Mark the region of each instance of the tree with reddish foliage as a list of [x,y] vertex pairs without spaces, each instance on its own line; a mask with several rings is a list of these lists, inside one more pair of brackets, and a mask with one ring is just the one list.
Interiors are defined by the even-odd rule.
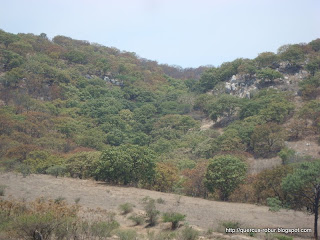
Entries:
[[155,190],[164,192],[168,192],[172,191],[174,186],[179,180],[178,169],[172,164],[162,162],[164,163],[158,163],[156,164],[155,173],[155,180],[153,186]]
[[186,194],[192,196],[197,197],[201,197],[206,198],[208,194],[207,190],[204,183],[204,180],[208,164],[208,162],[206,161],[201,161],[197,163],[197,165],[192,169],[188,169],[184,170],[182,174],[185,178],[186,179],[184,183],[184,190]]

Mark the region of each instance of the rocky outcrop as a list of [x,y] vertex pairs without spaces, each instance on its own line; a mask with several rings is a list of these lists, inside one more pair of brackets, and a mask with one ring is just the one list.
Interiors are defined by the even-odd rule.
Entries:
[[257,88],[256,84],[257,80],[255,76],[253,76],[246,74],[236,74],[238,75],[233,75],[231,79],[225,83],[225,93],[233,95],[236,95],[242,98],[247,97],[245,98],[250,98],[251,94],[251,92],[254,92]]
[[[122,86],[124,85],[123,81],[120,80],[113,77],[113,76],[110,72],[109,74],[102,76],[98,77],[102,79],[108,83],[109,83],[116,86]],[[85,77],[88,79],[92,79],[98,76],[86,74]]]
[[104,78],[103,78],[105,81],[117,86],[123,86],[123,81],[116,79],[115,79],[110,76],[104,76]]
[[252,75],[246,74],[237,74],[232,76],[229,81],[225,82],[225,93],[243,98],[251,98],[254,93],[259,89],[266,88],[271,88],[278,89],[284,91],[292,91],[295,95],[299,95],[299,82],[308,77],[309,73],[304,70],[302,66],[294,64],[290,64],[289,62],[282,62],[276,66],[273,66],[276,70],[282,73],[284,77],[267,82],[257,78],[256,74]]

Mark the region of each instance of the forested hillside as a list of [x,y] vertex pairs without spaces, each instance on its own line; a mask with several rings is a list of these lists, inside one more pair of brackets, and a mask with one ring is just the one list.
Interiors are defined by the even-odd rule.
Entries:
[[[279,48],[278,53],[266,52],[260,54],[254,59],[237,59],[217,67],[204,67],[185,69],[173,66],[163,65],[139,57],[134,53],[122,51],[86,41],[76,40],[63,36],[56,36],[51,40],[44,34],[12,34],[0,30],[0,161],[2,171],[17,171],[27,175],[31,173],[40,173],[101,180],[116,184],[132,185],[162,191],[225,200],[266,203],[267,198],[277,197],[283,203],[298,207],[281,187],[282,178],[292,172],[296,163],[315,160],[319,156],[300,153],[289,147],[288,143],[307,139],[314,144],[319,144],[320,120],[320,39],[315,40],[307,44],[286,45]],[[280,156],[283,164],[273,169],[263,171],[257,175],[250,174],[250,159],[274,158]],[[202,119],[213,119],[213,127],[201,128]]]

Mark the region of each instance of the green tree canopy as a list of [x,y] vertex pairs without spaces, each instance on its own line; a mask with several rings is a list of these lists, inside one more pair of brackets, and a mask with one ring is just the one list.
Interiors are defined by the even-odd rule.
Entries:
[[318,216],[320,196],[320,160],[313,162],[307,162],[303,163],[291,174],[284,178],[282,185],[284,191],[291,195],[296,196],[301,200],[310,212],[314,214],[314,238],[318,240]]
[[94,174],[96,179],[118,184],[125,184],[123,185],[131,184],[135,185],[139,183],[144,184],[149,183],[153,180],[155,172],[155,155],[153,151],[148,148],[135,145],[122,145],[118,147],[110,147],[103,151],[100,160],[98,161],[96,170]]
[[220,200],[227,201],[230,195],[244,180],[246,176],[247,168],[246,164],[242,160],[237,157],[230,155],[220,155],[210,160],[209,164],[205,178],[205,184],[209,191],[212,192],[219,190]]
[[278,152],[279,152],[284,145],[284,142],[286,135],[283,129],[280,125],[273,123],[266,123],[268,124],[264,124],[256,126],[251,136],[251,140],[250,144],[254,152],[257,156],[265,157],[269,157],[273,156]]

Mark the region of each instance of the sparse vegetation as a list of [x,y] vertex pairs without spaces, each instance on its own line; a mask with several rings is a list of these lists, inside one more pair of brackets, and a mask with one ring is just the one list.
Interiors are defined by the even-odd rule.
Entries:
[[144,207],[144,209],[146,213],[147,219],[148,224],[149,222],[149,226],[153,226],[157,224],[159,215],[160,213],[156,208],[155,201],[154,199],[147,197],[143,199]]
[[184,227],[179,233],[178,236],[178,240],[194,240],[198,239],[199,235],[199,232],[191,227],[189,226]]
[[228,220],[230,221],[226,221],[220,222],[218,227],[217,231],[223,233],[229,233],[227,232],[226,231],[227,228],[236,229],[242,226],[241,225],[238,221],[232,220]]
[[131,220],[136,224],[134,225],[142,225],[145,221],[145,220],[144,216],[136,214],[132,214],[132,215],[127,218]]
[[150,240],[171,240],[175,238],[176,234],[175,232],[167,232],[161,231],[157,233],[154,232],[156,231],[148,231],[147,234],[147,239]]
[[119,223],[114,220],[110,221],[97,221],[90,224],[90,227],[91,235],[95,237],[104,238],[109,237],[111,236],[111,232],[116,229],[120,226]]
[[7,186],[5,185],[0,185],[0,196],[4,196],[5,194],[5,190]]
[[294,238],[289,236],[279,235],[275,235],[274,237],[279,240],[293,240]]
[[120,210],[123,215],[125,215],[133,211],[133,209],[134,205],[130,203],[123,203],[125,204],[121,204],[119,207]]
[[165,200],[163,198],[159,198],[155,201],[159,204],[165,204]]
[[118,230],[116,234],[117,234],[117,235],[120,239],[121,240],[136,240],[138,235],[137,232],[131,229],[127,229],[129,230]]

